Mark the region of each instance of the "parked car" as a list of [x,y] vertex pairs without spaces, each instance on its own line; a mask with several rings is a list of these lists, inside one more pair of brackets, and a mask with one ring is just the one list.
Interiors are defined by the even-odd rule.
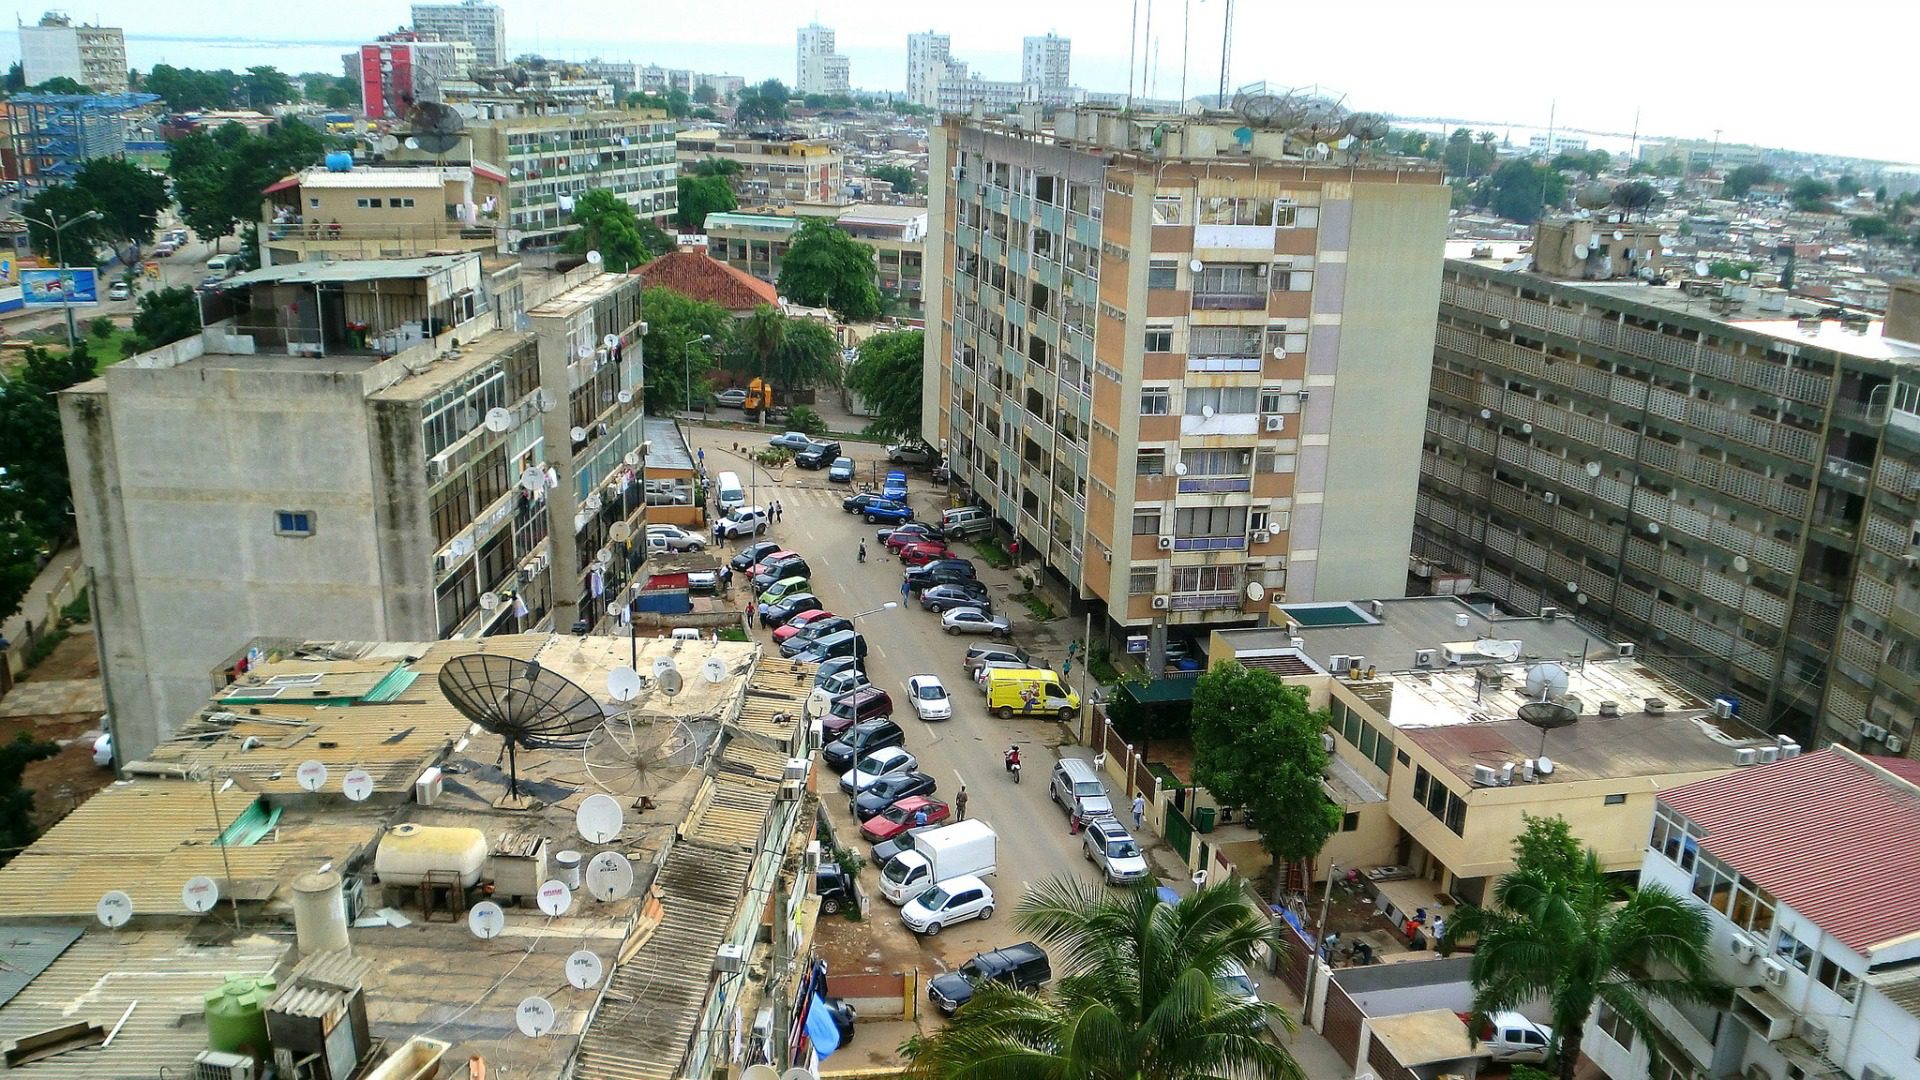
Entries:
[[836,772],[844,772],[851,768],[855,758],[888,747],[904,745],[905,732],[891,718],[881,717],[860,722],[822,748],[822,757],[829,768]]
[[931,795],[937,790],[937,784],[933,777],[924,772],[915,771],[881,778],[858,795],[850,804],[850,809],[857,820],[863,822],[881,813],[901,799],[919,795]]
[[831,613],[824,610],[816,610],[797,614],[773,632],[773,638],[778,643],[785,643],[806,627],[816,622],[833,617]]
[[920,596],[920,602],[923,609],[939,614],[956,607],[973,607],[990,614],[992,608],[991,601],[985,586],[970,580],[942,584],[922,589]]
[[783,548],[776,548],[776,550],[768,553],[757,562],[747,568],[745,572],[749,578],[765,572],[769,565],[786,559],[798,557],[798,552]]
[[[869,842],[878,843],[898,837],[909,836],[920,829],[936,827],[949,819],[951,811],[947,803],[920,796],[915,796],[899,800],[884,811],[860,824],[862,834]],[[919,820],[917,816],[924,812],[925,820]]]
[[911,676],[906,682],[907,696],[917,715],[923,721],[945,720],[952,718],[952,700],[940,679],[931,673]]
[[700,551],[704,549],[707,543],[705,539],[678,526],[670,524],[647,525],[645,533],[651,548],[656,537],[661,539],[666,549],[677,552]]
[[813,443],[812,437],[803,432],[795,431],[789,431],[769,438],[769,446],[785,449],[796,453],[809,447]]
[[124,281],[116,281],[109,288],[108,300],[128,300],[131,296],[131,287],[129,283]]
[[919,466],[933,465],[938,462],[940,456],[937,450],[926,444],[910,442],[886,446],[887,460],[891,463]]
[[1537,1063],[1544,1061],[1552,1041],[1553,1028],[1535,1023],[1518,1012],[1498,1012],[1491,1015],[1481,1034],[1481,1044],[1490,1054],[1495,1062]]
[[800,592],[785,597],[773,603],[760,605],[768,625],[779,627],[796,615],[820,609],[824,604],[812,593]]
[[[870,863],[882,869],[892,859],[904,851],[913,849],[913,833],[907,832],[875,845],[871,852]],[[871,791],[861,797],[866,798],[871,795]]]
[[993,518],[986,509],[978,507],[955,507],[942,512],[939,525],[949,536],[962,537],[980,536],[991,533],[993,529]]
[[898,556],[903,564],[910,566],[919,566],[934,561],[953,558],[955,554],[943,544],[931,543],[908,543],[898,549]]
[[815,892],[821,899],[821,914],[834,914],[857,903],[853,877],[845,872],[837,862],[823,861],[816,871]]
[[877,539],[891,551],[897,551],[900,547],[912,543],[946,543],[946,537],[936,526],[920,522],[914,521],[896,526],[877,530]]
[[896,470],[887,473],[882,485],[881,494],[888,499],[904,502],[908,496],[908,486],[906,472]]
[[942,628],[950,635],[975,634],[1004,635],[1010,631],[1010,624],[1005,616],[992,615],[974,607],[957,607],[946,611],[941,620]]
[[792,660],[805,663],[817,663],[830,658],[844,656],[864,658],[868,652],[868,645],[864,636],[850,630],[842,630],[823,636],[808,643],[807,648],[793,655]]
[[1243,965],[1230,958],[1223,960],[1222,968],[1215,978],[1215,985],[1224,995],[1244,1004],[1257,1004],[1261,1001],[1257,987]]
[[[770,526],[770,516],[765,508],[759,507],[740,506],[732,509],[713,526],[716,539],[731,539],[765,534]],[[735,569],[744,569],[737,565]]]
[[918,762],[915,756],[900,746],[890,746],[868,753],[841,776],[839,785],[842,791],[850,795],[856,794],[883,776],[909,772],[917,770]]
[[789,552],[773,555],[762,561],[752,574],[750,584],[756,593],[766,589],[776,582],[793,577],[807,577],[812,570],[803,556]]
[[901,921],[914,933],[935,936],[946,926],[975,918],[990,919],[994,909],[994,893],[981,878],[970,874],[936,883],[901,908]]
[[829,664],[846,664],[830,674],[824,674],[817,677],[816,686],[826,692],[830,699],[843,696],[858,688],[872,685],[867,671],[855,665],[852,657],[836,657],[822,664],[823,671]]
[[984,666],[990,661],[1010,661],[1014,667],[1030,668],[1039,666],[1032,656],[1023,649],[1014,646],[989,644],[969,647],[963,660],[963,668],[970,672],[976,671]]
[[[789,657],[804,650],[811,644],[830,634],[852,629],[852,622],[842,617],[823,612],[804,624],[786,639],[781,640],[782,655]],[[776,631],[776,639],[780,640]]]
[[1036,990],[1051,981],[1050,961],[1046,953],[1036,942],[1027,941],[976,955],[956,969],[936,976],[929,982],[928,997],[944,1014],[951,1015],[970,999],[979,984],[990,981],[1002,983],[1009,988],[1020,991]]
[[716,406],[734,408],[744,408],[747,397],[747,391],[743,388],[731,388],[715,392],[713,399]]
[[851,458],[842,456],[835,458],[828,468],[827,477],[828,481],[834,483],[851,483],[854,475],[855,467]]
[[794,462],[797,467],[812,470],[823,468],[842,455],[842,445],[836,441],[812,442],[796,453]]
[[1116,885],[1126,885],[1145,880],[1151,875],[1141,849],[1115,818],[1101,818],[1088,822],[1082,832],[1084,853],[1089,861],[1096,864],[1110,883]]
[[955,558],[935,561],[919,567],[910,568],[903,573],[911,588],[923,588],[929,585],[945,583],[950,580],[964,580],[971,581],[977,579],[977,571],[969,559]]
[[874,524],[884,521],[899,523],[910,520],[914,512],[903,503],[887,501],[883,499],[867,504],[861,512],[867,523]]
[[149,253],[153,258],[167,258],[177,253],[179,247],[169,242],[162,242],[151,249]]
[[738,552],[730,559],[729,565],[735,572],[745,572],[768,556],[781,550],[781,545],[774,541],[761,541],[749,545]]
[[796,576],[783,578],[773,583],[760,593],[758,599],[759,607],[763,610],[769,608],[790,596],[811,592],[811,586],[806,578]]
[[833,699],[827,714],[822,720],[824,733],[830,738],[836,738],[847,730],[857,720],[865,720],[874,717],[891,717],[892,704],[890,695],[882,688],[867,685]]

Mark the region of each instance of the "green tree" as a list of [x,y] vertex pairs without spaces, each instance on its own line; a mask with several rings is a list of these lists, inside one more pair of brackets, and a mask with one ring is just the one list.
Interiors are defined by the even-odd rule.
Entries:
[[718,91],[710,84],[702,84],[695,88],[692,97],[693,102],[703,105],[712,105],[717,103],[719,99]]
[[103,228],[110,237],[121,242],[144,243],[153,236],[159,213],[172,202],[162,177],[127,160],[116,158],[94,158],[86,162],[74,177],[73,185],[87,194],[104,217]]
[[1760,268],[1760,264],[1754,261],[1717,259],[1709,262],[1709,276],[1731,280],[1740,279],[1742,274],[1750,274]]
[[1849,172],[1844,172],[1833,182],[1833,191],[1838,195],[1846,197],[1857,195],[1863,185],[1856,174]]
[[691,112],[691,102],[687,92],[677,89],[670,89],[666,95],[666,107],[669,115],[675,118],[684,118]]
[[94,93],[93,89],[67,76],[56,76],[32,87],[30,92],[44,94],[73,95],[90,95]]
[[150,351],[200,333],[202,327],[199,300],[191,288],[176,286],[148,292],[141,296],[130,328],[141,351]]
[[877,333],[860,343],[857,357],[846,373],[846,385],[859,395],[874,415],[868,428],[875,434],[889,437],[912,438],[920,435],[923,376],[924,333],[918,329]]
[[1826,199],[1834,193],[1832,187],[1824,181],[1811,177],[1802,177],[1794,182],[1789,191],[1789,202],[1796,211],[1817,212],[1831,209]]
[[1689,222],[1681,221],[1677,227],[1676,231],[1678,236],[1685,237],[1691,237],[1693,234],[1693,228]]
[[770,79],[743,92],[735,110],[736,120],[742,123],[778,123],[787,119],[790,93],[787,87],[777,79]]
[[1447,175],[1453,177],[1471,177],[1473,144],[1471,132],[1465,128],[1457,128],[1448,138],[1444,147],[1442,159]]
[[249,66],[242,80],[247,105],[257,110],[265,111],[274,105],[291,102],[298,99],[299,94],[291,79],[284,73],[269,65]]
[[709,155],[694,166],[693,175],[700,177],[731,177],[739,175],[743,170],[743,166],[737,159],[721,158]]
[[7,69],[3,86],[4,92],[10,95],[21,92],[25,89],[24,69],[21,61],[14,61]]
[[6,469],[10,488],[18,494],[18,520],[32,535],[54,541],[70,533],[69,513],[71,502],[68,467],[55,394],[95,375],[93,361],[83,340],[70,352],[27,348],[23,363],[0,388],[0,465]]
[[890,183],[897,194],[911,194],[915,187],[915,178],[912,170],[904,166],[892,165],[882,165],[871,168],[868,173],[872,178]]
[[1655,169],[1658,175],[1665,178],[1675,178],[1685,175],[1686,167],[1682,159],[1676,155],[1669,154],[1658,161],[1655,165]]
[[1578,1064],[1585,1026],[1596,1005],[1604,1005],[1646,1040],[1655,1038],[1649,1003],[1691,1004],[1711,1000],[1720,990],[1712,976],[1707,954],[1708,924],[1703,910],[1658,885],[1647,885],[1620,898],[1620,887],[1601,870],[1596,854],[1589,849],[1570,878],[1556,878],[1538,868],[1517,869],[1495,884],[1492,907],[1462,907],[1447,924],[1446,946],[1470,937],[1476,941],[1469,972],[1475,991],[1473,1010],[1477,1020],[1537,1000],[1548,1001],[1552,1014],[1554,1071],[1561,1080],[1572,1080]]
[[604,269],[616,273],[623,273],[670,249],[671,244],[660,245],[663,234],[655,226],[647,233],[633,208],[610,189],[591,189],[576,200],[570,222],[576,229],[568,235],[562,246],[563,251],[575,254],[598,250]]
[[37,574],[39,556],[45,544],[22,520],[20,514],[24,501],[20,493],[10,486],[0,485],[0,618],[18,611],[21,602],[29,592]]
[[1552,881],[1573,881],[1577,876],[1586,859],[1581,844],[1572,834],[1569,823],[1561,816],[1536,816],[1523,812],[1523,830],[1512,842],[1516,871],[1535,872]]
[[817,320],[787,318],[784,331],[766,370],[775,386],[784,389],[838,386],[842,378],[841,352],[839,343],[830,328]]
[[738,204],[730,185],[723,176],[680,176],[678,182],[677,221],[683,230],[696,233],[703,230],[706,218],[710,214],[734,210]]
[[1263,948],[1281,947],[1271,918],[1230,883],[1212,885],[1175,904],[1165,903],[1151,886],[1118,891],[1064,876],[1030,885],[1017,906],[1016,924],[1045,943],[1061,976],[1051,994],[1015,991],[991,980],[978,985],[971,999],[942,1030],[907,1042],[908,1076],[917,1080],[1193,1080],[1200,1077],[1231,1076],[1254,1080],[1302,1080],[1304,1073],[1288,1051],[1268,1034],[1271,1024],[1293,1029],[1290,1015],[1274,1002],[1243,1002],[1221,988],[1218,980],[1230,961],[1251,968]]
[[1754,187],[1766,185],[1773,180],[1772,171],[1768,166],[1760,164],[1738,166],[1729,172],[1722,181],[1722,195],[1735,199],[1745,198]]
[[1852,235],[1861,238],[1876,238],[1886,235],[1890,229],[1890,225],[1886,218],[1877,216],[1864,216],[1850,219],[1849,228]]
[[1505,163],[1488,181],[1489,205],[1498,215],[1523,224],[1535,222],[1545,210],[1557,207],[1565,200],[1566,182],[1559,172],[1531,160],[1516,159]]
[[876,279],[877,273],[872,249],[858,241],[826,219],[807,218],[794,233],[777,282],[782,294],[804,305],[829,308],[844,321],[862,321],[874,319],[881,313],[881,300]]
[[1640,180],[1632,180],[1615,186],[1612,192],[1611,201],[1613,205],[1629,213],[1640,213],[1644,222],[1646,211],[1657,203],[1659,197],[1658,193],[1651,183]]
[[12,742],[0,744],[0,845],[11,852],[32,843],[38,834],[33,819],[34,793],[21,787],[25,768],[33,762],[53,757],[59,753],[59,745],[53,742],[33,740],[25,731],[20,731]]
[[1192,713],[1195,779],[1223,804],[1244,807],[1258,824],[1263,846],[1274,859],[1273,895],[1280,895],[1287,865],[1312,858],[1340,826],[1343,812],[1324,795],[1320,782],[1330,759],[1319,737],[1329,721],[1327,712],[1310,710],[1304,689],[1289,686],[1270,672],[1229,664],[1211,669],[1195,682]]
[[[72,266],[93,266],[95,250],[108,243],[113,235],[111,227],[105,217],[83,222],[76,220],[99,209],[92,195],[73,184],[61,184],[44,188],[25,204],[21,212],[27,223],[29,244],[37,254],[50,261],[61,256]],[[53,226],[74,222],[58,232]]]
[[[693,299],[664,286],[647,287],[642,294],[642,310],[650,328],[646,341],[648,357],[643,395],[647,412],[666,415],[684,408],[689,400],[703,402],[708,391],[705,379],[714,362],[727,348],[733,320],[727,311],[712,303]],[[714,340],[703,345],[699,338],[708,336]]]

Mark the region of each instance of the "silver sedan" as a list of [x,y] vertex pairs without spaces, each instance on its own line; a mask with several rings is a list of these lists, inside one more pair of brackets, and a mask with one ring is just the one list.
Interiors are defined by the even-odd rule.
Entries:
[[965,633],[978,634],[1005,635],[1010,629],[1009,621],[1004,616],[988,614],[975,607],[958,607],[947,611],[941,618],[941,625],[948,634],[957,635]]

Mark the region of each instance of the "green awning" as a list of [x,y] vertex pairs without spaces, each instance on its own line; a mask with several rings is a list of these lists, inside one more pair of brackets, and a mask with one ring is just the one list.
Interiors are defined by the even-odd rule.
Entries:
[[1192,676],[1179,676],[1146,681],[1125,680],[1120,684],[1122,691],[1138,704],[1164,704],[1191,701],[1198,677],[1197,673]]

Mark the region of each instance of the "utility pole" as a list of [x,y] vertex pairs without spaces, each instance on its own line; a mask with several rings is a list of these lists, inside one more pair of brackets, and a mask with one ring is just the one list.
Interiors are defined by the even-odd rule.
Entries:
[[1323,962],[1322,952],[1327,950],[1327,923],[1332,887],[1339,869],[1338,865],[1329,863],[1327,881],[1319,916],[1316,938],[1309,959],[1302,995],[1303,1000],[1302,1023],[1309,1025],[1313,1004],[1313,994],[1317,965]]

